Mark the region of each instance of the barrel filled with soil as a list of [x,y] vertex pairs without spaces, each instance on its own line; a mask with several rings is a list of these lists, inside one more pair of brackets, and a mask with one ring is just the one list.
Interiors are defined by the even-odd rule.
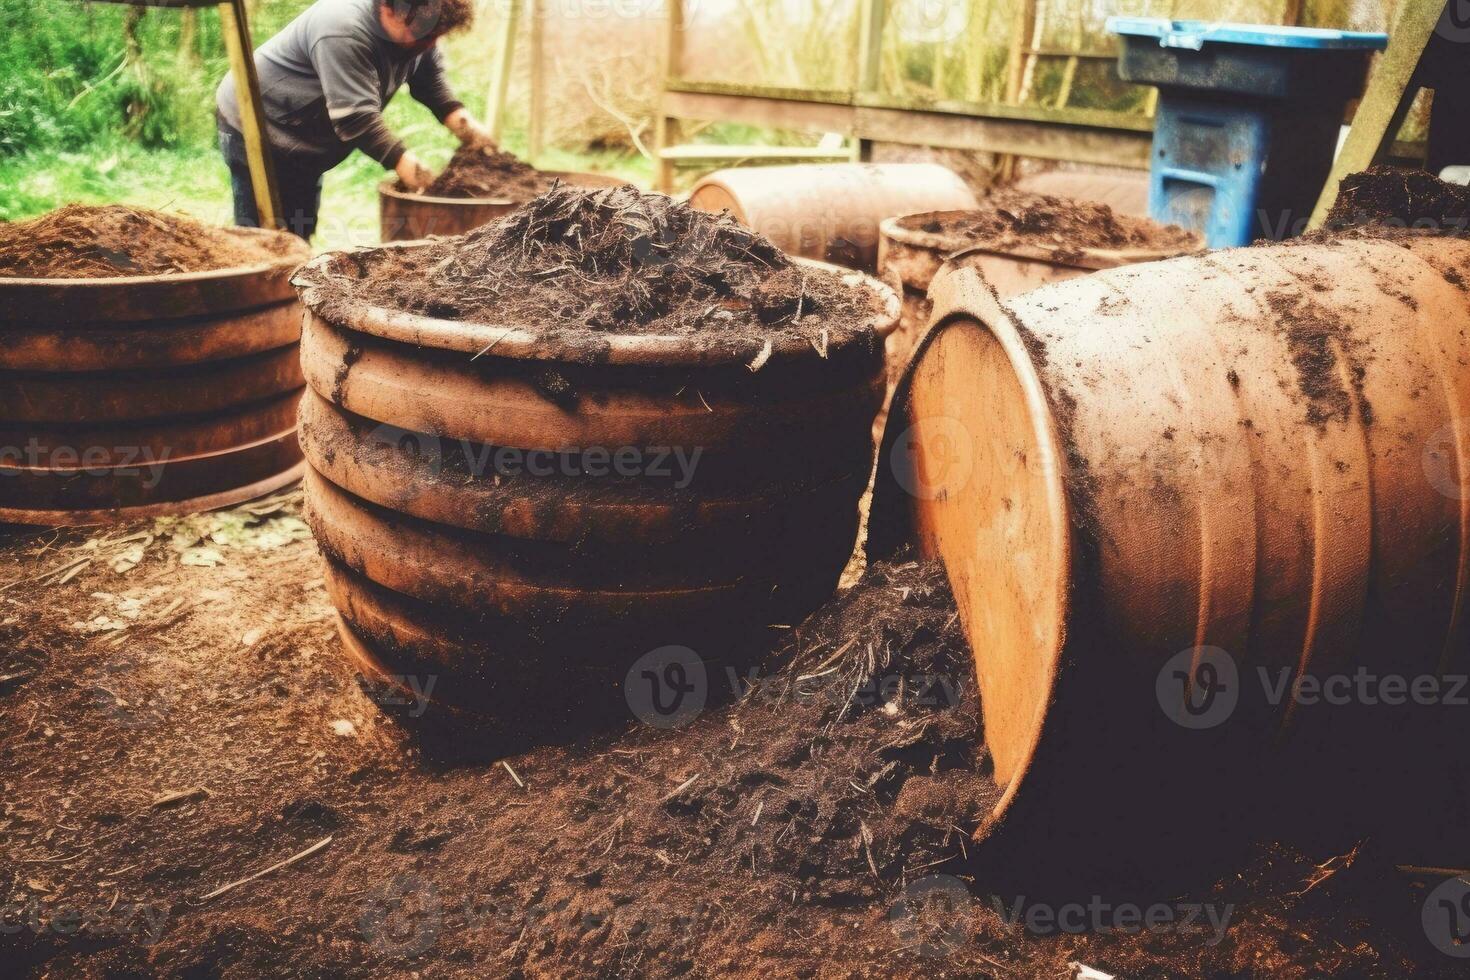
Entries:
[[433,236],[446,237],[464,234],[503,216],[558,183],[581,187],[613,187],[624,183],[620,179],[598,174],[539,170],[513,156],[492,147],[465,147],[457,151],[445,171],[423,192],[412,192],[393,179],[379,186],[381,235],[383,242],[421,240]]
[[[1003,795],[977,834],[985,853],[1083,871],[1160,855],[1166,862],[1264,821],[1278,834],[1286,814],[1321,813],[1318,840],[1333,820],[1363,820],[1365,807],[1415,798],[1402,773],[1425,751],[1424,734],[1448,718],[1443,685],[1467,673],[1470,544],[1470,455],[1463,425],[1470,416],[1470,241],[1385,232],[1221,252],[1101,272],[999,301],[976,268],[957,262],[934,282],[935,318],[899,388],[884,443],[871,524],[871,558],[916,535],[944,560],[974,653],[989,751]],[[1354,693],[1360,676],[1398,679],[1404,690]]]
[[311,392],[301,410],[310,519],[328,563],[328,582],[356,655],[367,671],[388,680],[430,672],[440,678],[433,698],[492,727],[541,732],[590,718],[589,702],[614,696],[635,659],[663,647],[687,646],[706,658],[741,630],[796,621],[832,592],[851,552],[873,455],[868,430],[883,398],[882,336],[897,322],[898,298],[876,281],[842,270],[790,259],[767,241],[730,220],[627,187],[595,191],[559,187],[498,222],[458,239],[323,256],[297,277],[308,312],[302,355]]
[[940,164],[821,164],[723,169],[704,177],[691,191],[690,204],[715,214],[726,211],[788,253],[869,272],[877,270],[881,222],[891,218],[920,212],[974,208],[977,197],[958,175]]
[[292,236],[253,229],[220,229],[179,216],[125,207],[68,207],[31,222],[0,225],[0,521],[37,524],[89,523],[195,511],[230,505],[271,491],[300,477],[303,460],[293,432],[303,385],[298,349],[302,312],[288,278],[311,255],[305,244]]

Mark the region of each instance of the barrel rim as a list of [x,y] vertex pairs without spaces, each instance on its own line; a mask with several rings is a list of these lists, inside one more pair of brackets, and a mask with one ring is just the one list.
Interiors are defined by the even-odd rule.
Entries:
[[[588,341],[595,343],[599,362],[615,365],[662,366],[712,366],[750,362],[769,345],[771,357],[788,357],[814,351],[812,343],[804,337],[741,337],[718,347],[697,345],[689,335],[628,335],[606,334],[583,329],[560,329],[548,335],[516,326],[447,320],[374,306],[359,307],[350,323],[326,314],[315,286],[306,277],[326,270],[341,253],[329,252],[316,257],[296,272],[292,279],[308,312],[337,327],[404,344],[479,355],[492,349],[496,358],[535,361],[585,361]],[[902,303],[896,291],[873,276],[814,260],[792,256],[792,261],[806,268],[833,273],[853,287],[864,286],[883,302],[883,309],[845,336],[833,338],[828,352],[865,341],[871,334],[881,341],[898,328]],[[429,241],[387,243],[380,248],[423,247]]]
[[[1041,369],[1028,349],[1025,333],[1009,307],[995,293],[979,270],[969,267],[948,267],[936,277],[932,296],[935,306],[934,326],[923,339],[904,378],[902,396],[907,403],[907,389],[928,347],[948,326],[965,320],[990,333],[1003,348],[1027,401],[1027,414],[1035,426],[1038,439],[1048,444],[1057,466],[1047,484],[1047,506],[1052,512],[1054,558],[1059,564],[1061,581],[1070,581],[1077,558],[1073,532],[1073,503],[1067,495],[1064,472],[1067,465],[1064,441]],[[1075,610],[1070,590],[1064,588],[1058,597],[1055,648],[1045,652],[1044,687],[1036,696],[1023,751],[1015,762],[1010,780],[1001,788],[1002,795],[976,829],[973,839],[983,842],[1007,819],[1054,720],[1046,709],[1053,702],[1062,679],[1062,669]],[[879,481],[893,466],[892,456],[897,439],[885,431],[883,459],[878,464]],[[896,403],[889,421],[890,429],[909,424]],[[978,683],[980,662],[971,642]]]
[[[378,185],[380,199],[388,199],[416,204],[428,204],[456,208],[485,207],[517,207],[528,202],[535,197],[516,199],[505,197],[484,197],[476,198],[435,196],[397,189],[395,178],[387,178]],[[591,187],[605,186],[600,182],[607,180],[606,187],[622,186],[631,182],[615,175],[591,172],[551,170],[542,170],[542,174],[557,178],[591,178],[594,182]]]
[[972,242],[957,243],[955,236],[906,228],[900,223],[906,220],[970,213],[984,208],[924,212],[884,219],[879,225],[880,237],[911,247],[939,253],[942,261],[977,255],[991,255],[1013,260],[1038,261],[1057,266],[1097,271],[1153,261],[1159,261],[1203,251],[1205,247],[1202,238],[1194,250],[1168,249],[1102,249],[1085,247],[1073,249],[1053,248],[1023,244],[1001,248],[994,243]]

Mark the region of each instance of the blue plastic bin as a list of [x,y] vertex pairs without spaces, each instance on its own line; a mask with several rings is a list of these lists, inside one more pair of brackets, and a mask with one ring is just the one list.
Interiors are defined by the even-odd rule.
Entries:
[[1106,25],[1123,39],[1118,71],[1124,81],[1158,86],[1159,96],[1151,165],[1150,212],[1153,218],[1202,232],[1211,248],[1239,246],[1257,239],[1282,239],[1302,231],[1328,176],[1347,102],[1361,93],[1369,55],[1387,46],[1386,34],[1114,16]]

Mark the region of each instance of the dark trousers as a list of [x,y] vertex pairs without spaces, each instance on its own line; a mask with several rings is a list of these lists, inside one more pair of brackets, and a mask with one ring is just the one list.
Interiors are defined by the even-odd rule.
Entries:
[[[330,162],[318,158],[272,153],[283,213],[282,220],[287,230],[308,241],[314,236],[318,225],[323,177],[326,171],[331,169]],[[235,223],[243,227],[260,227],[260,222],[242,134],[221,123],[219,127],[220,148],[231,174]]]

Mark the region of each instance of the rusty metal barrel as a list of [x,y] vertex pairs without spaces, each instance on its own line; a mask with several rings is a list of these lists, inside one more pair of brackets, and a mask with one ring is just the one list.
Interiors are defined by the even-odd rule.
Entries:
[[[933,279],[950,257],[961,256],[954,261],[977,268],[1002,299],[1048,284],[1087,275],[1100,270],[1170,258],[1203,246],[1202,240],[1190,247],[1106,249],[1076,245],[977,241],[975,237],[944,226],[944,219],[965,214],[957,211],[939,211],[889,218],[882,222],[877,275],[893,288],[901,289],[903,309],[900,325],[886,341],[891,395],[913,352],[914,344],[929,322],[932,310],[928,294]],[[989,206],[982,200],[979,209]]]
[[956,173],[938,164],[817,164],[773,167],[731,168],[717,171],[702,179],[691,192],[690,204],[709,212],[728,211],[738,220],[762,234],[787,253],[870,272],[877,268],[881,222],[893,217],[927,211],[975,208],[976,196]]
[[433,701],[489,732],[539,732],[588,721],[590,699],[617,690],[635,659],[661,647],[689,647],[714,664],[713,649],[752,627],[795,622],[833,592],[856,541],[859,505],[874,462],[869,428],[883,395],[882,336],[897,322],[898,298],[876,281],[838,269],[852,289],[874,290],[883,311],[866,323],[834,331],[824,349],[794,335],[777,335],[767,348],[759,337],[625,336],[452,321],[373,308],[334,314],[312,285],[315,277],[346,269],[328,254],[297,277],[308,310],[302,356],[310,392],[302,404],[301,438],[308,462],[308,517],[328,563],[328,586],[344,625],[346,645],[366,675],[392,685],[429,674],[436,679]]
[[[935,321],[899,388],[883,449],[871,527],[871,558],[918,534],[945,563],[974,654],[988,750],[1001,797],[976,834],[986,856],[1104,876],[1154,856],[1167,863],[1264,820],[1275,830],[1312,795],[1333,799],[1332,820],[1358,821],[1381,799],[1412,807],[1427,786],[1393,788],[1425,750],[1404,737],[1423,729],[1390,706],[1360,695],[1343,706],[1292,695],[1299,677],[1332,691],[1337,678],[1398,677],[1425,687],[1467,673],[1470,633],[1470,241],[1402,234],[1269,245],[1115,269],[999,301],[976,268],[955,265],[934,282]],[[1463,745],[1464,708],[1450,710]]]
[[[267,493],[300,478],[303,459],[294,434],[297,405],[304,385],[298,351],[302,311],[289,281],[292,271],[311,255],[304,242],[296,255],[268,264],[220,270],[148,276],[86,279],[0,279],[0,522],[58,525],[117,521],[225,507]],[[240,235],[275,233],[236,229]]]
[[[513,211],[525,201],[505,198],[458,198],[429,196],[401,190],[395,180],[388,180],[379,185],[381,239],[383,243],[422,240],[432,236],[447,237],[465,234]],[[551,171],[546,173],[574,186],[591,187],[614,187],[626,183],[624,179],[600,174]]]

